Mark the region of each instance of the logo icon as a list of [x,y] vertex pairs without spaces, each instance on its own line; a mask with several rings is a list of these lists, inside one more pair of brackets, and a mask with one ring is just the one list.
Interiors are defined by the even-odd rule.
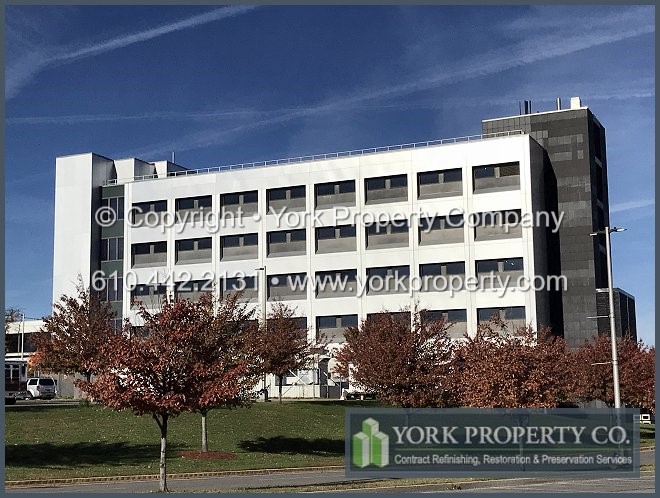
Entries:
[[379,424],[374,418],[368,418],[362,421],[362,430],[352,436],[351,460],[354,465],[363,468],[370,464],[380,467],[386,467],[389,463],[389,436],[379,430]]

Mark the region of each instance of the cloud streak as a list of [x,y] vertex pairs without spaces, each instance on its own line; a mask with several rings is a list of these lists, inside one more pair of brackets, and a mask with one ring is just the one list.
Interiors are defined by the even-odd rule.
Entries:
[[76,61],[85,58],[91,57],[163,36],[172,33],[204,25],[210,23],[244,14],[253,10],[258,7],[246,5],[225,7],[216,9],[170,23],[138,32],[122,35],[102,42],[76,47],[61,47],[56,49],[31,47],[28,52],[19,56],[10,57],[10,61],[5,74],[5,96],[8,100],[19,94],[22,88],[41,72],[47,69]]
[[452,65],[437,66],[407,81],[394,85],[364,88],[351,94],[328,99],[315,105],[282,113],[277,116],[230,128],[207,130],[190,134],[174,142],[170,141],[155,144],[139,152],[145,156],[160,154],[171,149],[185,151],[223,143],[237,133],[273,124],[286,122],[316,114],[352,109],[356,106],[380,100],[394,99],[424,91],[481,77],[495,75],[512,69],[644,35],[655,32],[653,17],[648,15],[649,9],[637,7],[620,16],[611,14],[574,24],[570,32],[565,32],[535,35],[513,44],[486,52]]
[[617,213],[640,209],[656,205],[654,199],[642,199],[644,200],[629,201],[621,203],[614,204],[610,206],[610,213]]

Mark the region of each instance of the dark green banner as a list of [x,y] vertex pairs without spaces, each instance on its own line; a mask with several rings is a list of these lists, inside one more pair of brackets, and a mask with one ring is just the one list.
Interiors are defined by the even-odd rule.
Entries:
[[632,477],[640,475],[638,409],[452,409],[346,409],[346,473],[351,476],[414,477],[492,477],[527,476],[570,473],[587,475],[602,474]]

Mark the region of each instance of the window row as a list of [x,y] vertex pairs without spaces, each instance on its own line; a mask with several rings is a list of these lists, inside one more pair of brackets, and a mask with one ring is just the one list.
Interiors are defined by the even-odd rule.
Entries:
[[[464,242],[463,222],[461,217],[450,216],[445,218],[422,219],[417,230],[417,241],[420,246],[430,245],[460,243]],[[314,230],[314,252],[318,254],[341,252],[353,252],[357,250],[356,226],[351,225],[331,227],[321,227]],[[365,244],[367,250],[374,249],[409,247],[409,227],[406,221],[384,224],[374,224],[365,228]],[[267,232],[267,257],[290,256],[301,256],[307,253],[307,229],[298,229]],[[259,255],[259,238],[257,233],[248,233],[220,237],[220,261],[256,259]],[[175,242],[175,260],[176,264],[210,263],[212,259],[212,237],[179,240]],[[167,243],[162,242],[137,243],[132,246],[132,267],[158,266],[167,264]],[[473,228],[476,241],[519,238],[523,235],[521,225],[491,224],[485,222]],[[101,261],[123,259],[123,238],[102,239]]]
[[[430,171],[417,173],[417,199],[424,199],[462,195],[462,169],[454,169]],[[518,162],[473,167],[474,192],[483,192],[520,188],[520,168]],[[385,176],[364,179],[365,203],[370,204],[390,202],[404,202],[408,200],[408,174]],[[356,193],[355,180],[343,180],[317,184],[314,185],[314,202],[317,209],[356,205]],[[290,211],[302,210],[306,209],[306,185],[288,186],[266,190],[267,212],[279,211],[284,208]],[[220,194],[220,208],[222,213],[229,212],[236,213],[240,209],[245,216],[258,212],[258,190]],[[181,198],[175,199],[175,211],[179,216],[179,222],[186,211],[207,211],[211,209],[212,195]],[[167,211],[167,199],[132,204],[133,223],[137,223],[150,212],[163,213]],[[114,198],[114,205],[119,208],[123,219],[123,198]],[[121,199],[121,203],[117,205],[117,199]]]
[[[358,281],[357,269],[344,269],[315,272],[312,290],[317,299],[356,296],[362,289],[369,295],[408,293],[414,283],[414,290],[422,292],[433,292],[458,291],[464,288],[466,274],[464,261],[423,264],[419,265],[419,278],[412,283],[410,277],[410,269],[408,265],[373,267],[366,269],[366,279],[363,283]],[[524,276],[523,258],[508,258],[497,260],[481,260],[476,262],[476,284],[481,288],[490,288],[519,285],[516,279]],[[272,274],[267,277],[267,299],[302,300],[307,299],[308,278],[306,273],[291,273],[289,274]],[[259,291],[257,276],[247,276],[221,279],[216,283],[223,296],[242,291],[244,300],[255,300]],[[214,291],[215,284],[210,280],[200,280],[176,283],[174,287],[174,296],[178,299],[198,299],[201,294]],[[166,296],[167,290],[165,285],[145,285],[137,285],[131,292],[131,300]],[[121,300],[122,286],[120,278],[117,288],[114,281],[108,282],[106,300]]]

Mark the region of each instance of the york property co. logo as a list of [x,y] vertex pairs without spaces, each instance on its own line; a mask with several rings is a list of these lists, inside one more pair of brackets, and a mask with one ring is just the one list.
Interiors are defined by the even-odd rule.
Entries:
[[389,463],[389,436],[379,430],[379,424],[374,418],[368,418],[362,421],[362,430],[352,436],[351,461],[357,467],[363,468],[371,464],[380,467],[386,467]]

